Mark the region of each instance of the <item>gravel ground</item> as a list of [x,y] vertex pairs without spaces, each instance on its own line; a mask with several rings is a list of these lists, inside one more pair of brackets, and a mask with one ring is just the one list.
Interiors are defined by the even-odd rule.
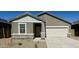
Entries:
[[[31,43],[29,44],[34,46],[36,46],[31,48],[79,48],[79,43],[78,36],[75,40],[75,38],[61,37],[48,37],[44,40],[39,40],[41,39],[37,38],[34,40],[33,41],[34,45]],[[12,47],[11,43],[12,44],[11,38],[6,38],[8,39],[0,39],[0,48],[11,48]],[[28,49],[29,47],[28,48],[26,43],[25,45],[24,43],[25,46],[26,44],[26,47],[22,47],[20,48],[26,48],[27,47]],[[16,44],[17,48],[19,47],[17,46]],[[15,44],[14,43],[14,45],[15,45]]]
[[[36,38],[35,40],[29,40],[25,39],[23,40],[21,39],[13,40],[10,38],[4,38],[0,39],[0,48],[47,48],[46,41],[44,40],[40,40],[40,38]],[[22,45],[17,45],[20,43],[22,43]]]

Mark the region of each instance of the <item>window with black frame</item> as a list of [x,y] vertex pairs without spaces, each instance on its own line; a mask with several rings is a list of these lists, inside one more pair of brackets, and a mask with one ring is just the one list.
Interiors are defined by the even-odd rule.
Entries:
[[25,33],[25,24],[20,24],[20,33]]

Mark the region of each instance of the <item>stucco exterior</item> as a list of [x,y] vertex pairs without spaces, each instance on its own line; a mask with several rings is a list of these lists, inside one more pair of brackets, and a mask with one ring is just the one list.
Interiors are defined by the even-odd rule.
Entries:
[[[12,35],[10,39],[4,39],[0,40],[0,44],[1,46],[0,47],[7,47],[18,48],[16,47],[21,48],[27,48],[25,47],[30,48],[43,48],[50,47],[47,45],[54,46],[52,47],[57,46],[58,47],[62,45],[65,46],[67,46],[62,43],[66,43],[70,45],[71,45],[72,48],[72,44],[74,47],[74,44],[71,43],[73,39],[68,38],[71,37],[75,37],[75,31],[76,30],[72,29],[71,28],[72,25],[70,23],[56,17],[52,15],[53,16],[46,14],[42,14],[41,16],[35,17],[31,16],[27,14],[26,14],[23,16],[17,17],[11,21],[11,35]],[[19,32],[20,30],[20,26],[21,28],[20,24],[22,24],[23,22],[26,26],[25,25],[26,30],[25,28],[25,33],[21,33]],[[39,32],[40,32],[40,37],[34,37],[35,35],[35,31]],[[40,31],[37,31],[36,28],[37,27],[38,29],[38,30],[41,29]],[[69,41],[66,40],[71,40],[69,44]],[[45,40],[42,40],[43,37]],[[46,36],[47,37],[44,36],[45,34]],[[35,25],[39,25],[37,26]]]
[[75,36],[75,32],[74,29],[71,28],[71,26],[69,26],[69,30],[68,37],[72,37]]
[[[46,14],[42,14],[44,15],[38,16],[40,20],[41,18],[41,21],[40,21],[36,18],[34,18],[29,15],[27,15],[21,18],[16,19],[12,21],[12,34],[15,33],[15,35],[12,35],[13,38],[24,38],[22,37],[27,38],[32,38],[33,40],[34,36],[34,23],[41,23],[42,24],[41,29],[42,29],[41,32],[41,37],[44,37],[45,39],[45,36],[52,36],[50,35],[57,36],[66,36],[71,33],[73,33],[69,30],[71,29],[71,24],[63,20],[53,16]],[[27,27],[26,25],[26,30],[24,30],[28,33],[25,35],[19,35],[17,34],[18,32],[18,23],[26,23]],[[58,33],[56,35],[52,33]],[[46,24],[43,23],[44,21],[45,23]],[[14,30],[14,28],[15,28],[15,29]],[[61,33],[61,31],[62,31],[62,32]]]
[[[18,22],[13,22],[11,23],[12,25],[12,33],[18,33]],[[27,25],[27,33],[33,33],[33,23],[26,23]]]
[[11,32],[12,33],[18,33],[18,23],[16,22],[12,22],[11,25],[12,25]]
[[33,35],[33,23],[27,23],[27,33],[32,33]]
[[44,22],[45,21],[46,22],[46,26],[69,26],[71,25],[63,21],[56,19],[56,18],[46,14],[43,15],[37,17],[41,18]]
[[[59,18],[60,17],[57,17],[49,13],[45,12],[46,13],[42,13],[38,15],[37,15],[40,19],[46,22],[46,30],[47,36],[67,36],[65,37],[73,35],[73,31],[71,31],[71,24],[69,22]],[[54,33],[56,34],[53,34]],[[71,33],[71,34],[70,35],[70,33]]]
[[[41,32],[39,33],[44,33],[45,29],[44,31],[44,22],[39,20],[37,19],[39,18],[33,18],[33,17],[29,15],[27,16],[26,14],[26,16],[16,20],[14,20],[11,22],[12,26],[12,28],[11,32],[12,38],[28,38],[33,39],[34,37],[34,24],[37,23],[42,24],[41,27]],[[25,24],[25,33],[23,34],[20,33],[20,24]],[[43,35],[44,34],[40,34],[41,36],[45,36],[45,34]]]
[[74,29],[70,29],[71,37],[74,37],[75,35],[75,30]]
[[34,37],[33,34],[33,23],[25,23],[27,24],[26,28],[28,29],[26,30],[28,35],[17,35],[18,32],[18,22],[12,22],[12,29],[11,33],[15,33],[16,35],[12,35],[12,38],[33,38]]

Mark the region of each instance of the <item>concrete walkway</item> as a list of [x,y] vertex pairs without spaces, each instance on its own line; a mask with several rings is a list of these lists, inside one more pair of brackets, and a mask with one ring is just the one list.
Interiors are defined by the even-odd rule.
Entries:
[[79,48],[79,41],[77,40],[66,37],[47,37],[46,39],[47,47],[50,48]]
[[35,44],[36,49],[37,48],[47,48],[47,46],[46,41],[41,39],[42,38],[36,38],[33,40]]

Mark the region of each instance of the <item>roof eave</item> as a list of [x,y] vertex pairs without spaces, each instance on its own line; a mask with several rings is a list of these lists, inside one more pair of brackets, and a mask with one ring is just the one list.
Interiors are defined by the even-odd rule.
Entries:
[[[25,13],[19,16],[17,16],[9,21],[11,23],[13,21],[17,20],[26,16],[30,16],[40,21],[42,21],[41,19],[37,17],[32,15],[33,14],[27,13]],[[43,21],[43,22],[44,22],[45,21]]]
[[47,14],[53,17],[63,21],[71,25],[73,24],[68,21],[62,19],[50,13],[45,11],[46,12],[41,12],[41,13],[37,15],[37,17],[41,16],[45,14]]

